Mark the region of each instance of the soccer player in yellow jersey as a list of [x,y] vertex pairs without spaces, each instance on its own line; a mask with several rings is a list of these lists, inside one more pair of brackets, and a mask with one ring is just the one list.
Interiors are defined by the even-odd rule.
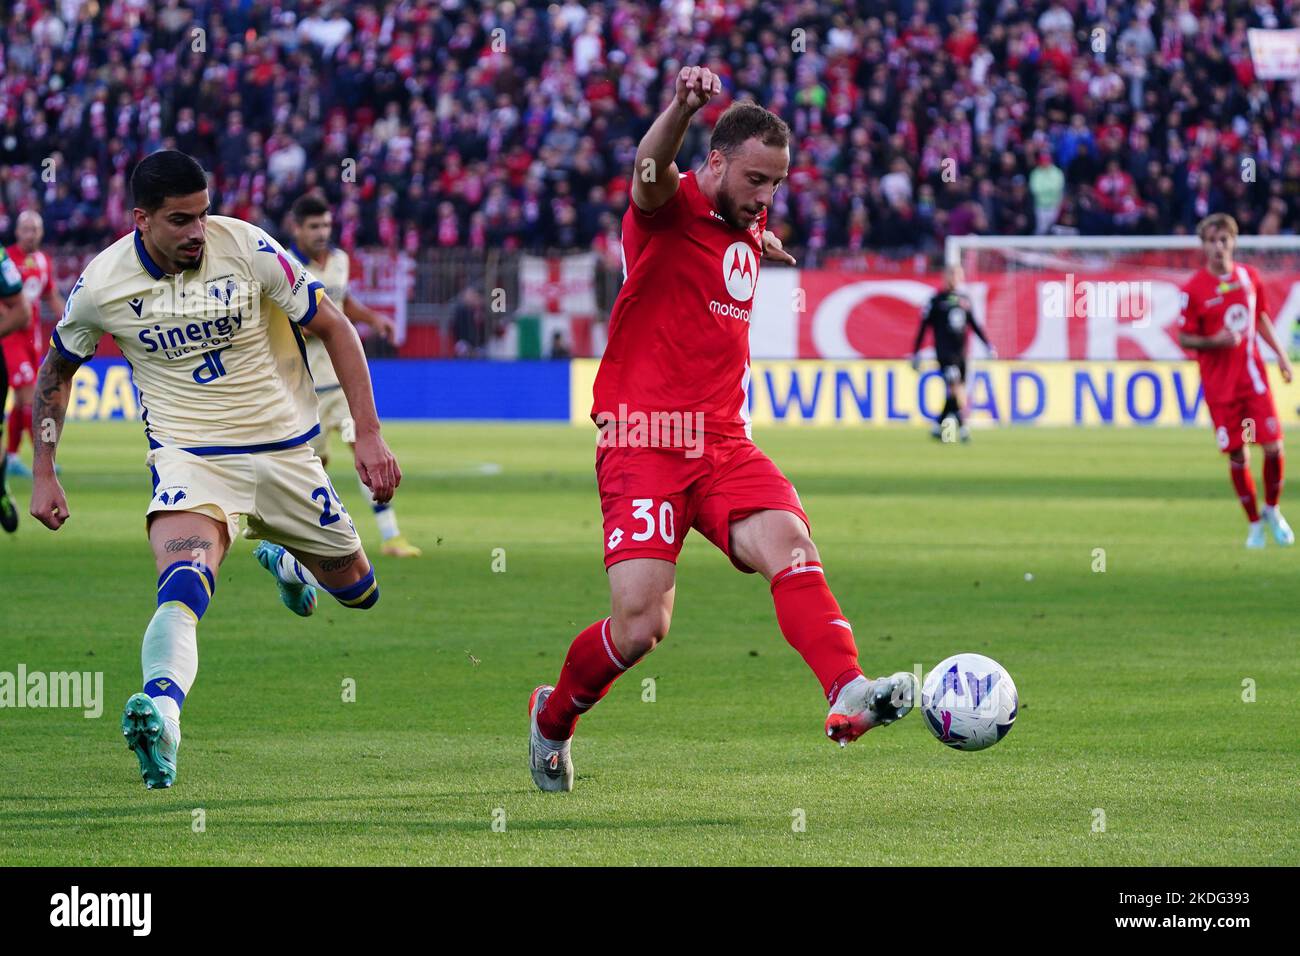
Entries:
[[329,351],[356,427],[355,466],[378,501],[388,501],[401,478],[400,469],[380,434],[365,357],[357,334],[318,282],[261,229],[237,219],[210,215],[206,175],[195,159],[171,149],[149,155],[136,166],[131,179],[136,229],[93,258],[70,293],[38,376],[34,411],[37,435],[31,514],[54,531],[70,520],[69,504],[53,468],[74,372],[93,355],[101,335],[111,335],[130,364],[143,411],[153,492],[145,523],[158,570],[158,606],[142,638],[143,692],[129,698],[121,724],[147,787],[170,787],[175,779],[181,708],[197,674],[197,626],[216,588],[216,571],[238,533],[240,514],[246,518],[246,536],[263,539],[254,555],[277,580],[284,603],[303,617],[314,611],[318,584],[348,608],[371,608],[380,595],[373,570],[347,514],[308,442],[318,432],[317,409],[300,326],[310,325]]
[[[390,319],[360,303],[348,290],[350,265],[348,255],[343,249],[331,248],[332,214],[328,204],[316,194],[308,194],[299,198],[291,207],[291,229],[293,237],[289,252],[322,282],[331,301],[338,305],[349,320],[373,326],[384,339],[391,339],[395,326]],[[319,406],[321,431],[310,442],[324,465],[329,463],[328,443],[331,433],[338,432],[343,442],[350,446],[354,444],[355,426],[323,340],[313,334],[309,324],[305,329],[308,361]],[[401,534],[393,503],[376,501],[367,486],[362,482],[361,489],[372,509],[381,534],[383,555],[395,557],[418,557],[423,553]]]

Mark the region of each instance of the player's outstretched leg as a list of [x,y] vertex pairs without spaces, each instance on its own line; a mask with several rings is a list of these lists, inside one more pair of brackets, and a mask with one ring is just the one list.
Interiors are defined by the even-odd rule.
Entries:
[[666,636],[671,620],[675,589],[675,565],[667,560],[640,558],[619,562],[608,569],[613,614],[588,626],[572,641],[556,685],[541,685],[534,690],[528,704],[530,719],[529,764],[534,783],[544,791],[570,791],[573,786],[574,772],[570,754],[572,737],[580,716],[588,711],[606,695],[614,682]]
[[1294,533],[1280,511],[1279,502],[1283,479],[1284,460],[1281,441],[1263,445],[1264,459],[1263,471],[1266,504],[1261,513],[1261,518],[1270,527],[1277,543],[1283,546],[1292,546],[1295,542]]
[[1245,447],[1229,452],[1230,476],[1235,490],[1249,522],[1249,527],[1246,547],[1250,549],[1261,549],[1265,547],[1265,528],[1258,511],[1255,485]]
[[300,616],[310,616],[315,610],[317,605],[316,580],[310,572],[303,568],[296,558],[281,545],[264,540],[258,544],[253,553],[255,558],[261,566],[276,578],[281,599],[285,606]]
[[297,568],[292,573],[297,577],[300,573],[310,584],[322,588],[344,607],[359,610],[368,610],[378,603],[380,592],[374,570],[362,548],[342,556],[324,556],[306,553],[295,548],[290,553],[290,558],[296,560]]
[[873,727],[886,725],[908,714],[915,698],[915,677],[906,671],[872,681],[862,673],[851,627],[828,586],[815,547],[802,520],[790,511],[767,510],[752,514],[731,524],[731,555],[768,578],[780,629],[791,646],[800,654],[821,683],[830,708],[825,724],[825,734],[842,745],[857,739]]

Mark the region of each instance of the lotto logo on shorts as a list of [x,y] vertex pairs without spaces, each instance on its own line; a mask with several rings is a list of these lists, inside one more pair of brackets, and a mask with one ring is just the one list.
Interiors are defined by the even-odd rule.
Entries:
[[607,545],[607,550],[614,550],[621,542],[625,532],[620,528],[615,528],[608,538]]

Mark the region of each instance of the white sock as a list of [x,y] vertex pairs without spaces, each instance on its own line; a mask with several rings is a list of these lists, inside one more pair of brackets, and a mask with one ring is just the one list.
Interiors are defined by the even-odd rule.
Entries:
[[286,549],[282,553],[275,567],[277,577],[283,582],[289,584],[308,584],[314,586],[320,586],[318,582],[310,571],[302,566],[292,554]]
[[373,512],[383,541],[387,541],[399,535],[399,530],[395,510],[390,506]]
[[[144,684],[156,679],[164,679],[174,682],[186,695],[196,678],[198,665],[197,638],[197,622],[192,612],[180,603],[168,603],[158,607],[145,632],[142,643],[141,660]],[[170,696],[160,695],[151,697],[164,718],[168,730],[179,743],[180,736],[179,721],[181,706]]]
[[358,477],[359,484],[364,497],[371,507],[374,513],[381,536],[381,540],[386,541],[398,536],[400,533],[395,512],[391,504],[387,506],[378,505],[370,488]]

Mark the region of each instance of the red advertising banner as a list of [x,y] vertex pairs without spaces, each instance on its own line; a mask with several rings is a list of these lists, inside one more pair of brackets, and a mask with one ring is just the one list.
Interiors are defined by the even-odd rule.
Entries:
[[[1002,358],[1034,360],[1114,360],[1182,359],[1187,356],[1177,343],[1183,275],[1157,278],[1131,271],[1058,274],[1027,271],[978,276],[961,286],[972,302],[977,317]],[[939,274],[910,276],[806,270],[795,276],[760,284],[755,313],[757,358],[903,358],[911,354],[923,307],[941,284]],[[1262,271],[1268,308],[1282,342],[1290,343],[1300,309],[1300,274]],[[974,355],[983,352],[978,340],[973,341]]]

